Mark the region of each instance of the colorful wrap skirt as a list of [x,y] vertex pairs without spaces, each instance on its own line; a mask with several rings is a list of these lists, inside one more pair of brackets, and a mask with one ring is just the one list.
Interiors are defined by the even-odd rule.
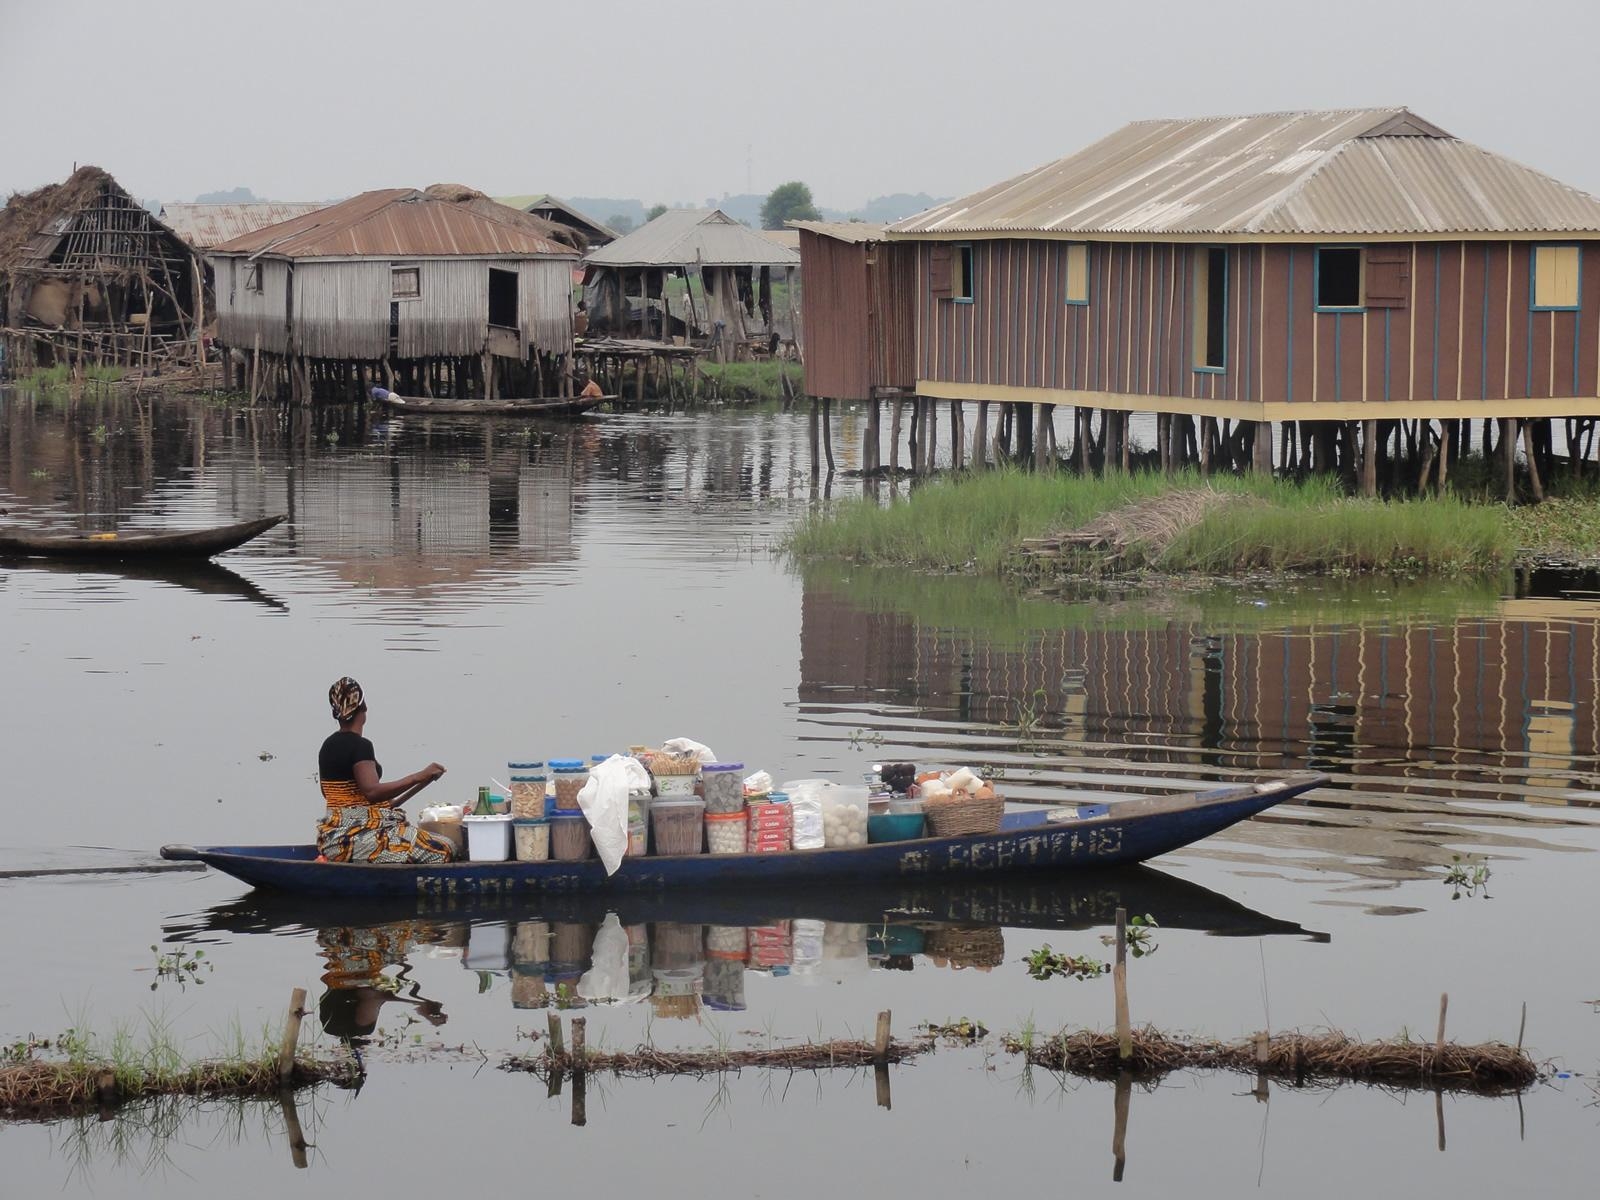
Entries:
[[374,864],[427,864],[449,862],[453,856],[452,844],[414,827],[399,809],[367,805],[352,782],[324,782],[320,785],[329,808],[318,825],[317,838],[319,853],[330,862],[350,862]]

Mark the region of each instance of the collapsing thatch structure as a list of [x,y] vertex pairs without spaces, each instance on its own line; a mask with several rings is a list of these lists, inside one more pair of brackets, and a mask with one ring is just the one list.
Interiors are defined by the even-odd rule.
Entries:
[[13,370],[60,363],[147,364],[156,359],[190,358],[198,342],[199,274],[192,254],[174,232],[140,205],[103,169],[84,165],[62,183],[11,196],[0,213],[0,334]]

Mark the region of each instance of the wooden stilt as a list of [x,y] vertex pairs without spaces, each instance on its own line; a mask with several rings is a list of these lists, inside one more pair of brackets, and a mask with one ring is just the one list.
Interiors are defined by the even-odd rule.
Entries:
[[1367,420],[1362,422],[1362,434],[1361,445],[1362,455],[1361,478],[1361,496],[1375,499],[1377,492],[1377,420]]
[[897,476],[899,471],[899,456],[902,414],[904,399],[897,394],[890,402],[891,406],[890,453],[890,470],[891,476]]
[[1545,496],[1539,464],[1540,455],[1539,448],[1536,444],[1535,421],[1522,421],[1522,430],[1525,456],[1527,463],[1530,489],[1534,502],[1543,502]]
[[977,419],[974,431],[972,459],[974,468],[978,470],[986,469],[988,462],[988,441],[989,401],[978,402]]

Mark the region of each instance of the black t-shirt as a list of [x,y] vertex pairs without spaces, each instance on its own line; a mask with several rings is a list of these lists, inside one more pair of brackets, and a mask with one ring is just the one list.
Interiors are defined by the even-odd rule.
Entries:
[[354,781],[354,764],[371,760],[377,767],[378,778],[382,777],[382,766],[376,764],[374,747],[370,740],[351,732],[340,730],[328,736],[319,752],[318,768],[320,780],[331,782]]

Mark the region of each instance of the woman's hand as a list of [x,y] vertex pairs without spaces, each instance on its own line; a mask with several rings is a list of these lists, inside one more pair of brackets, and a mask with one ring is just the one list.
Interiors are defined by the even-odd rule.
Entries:
[[421,782],[430,783],[442,777],[446,772],[444,767],[434,761],[417,773],[418,778]]

